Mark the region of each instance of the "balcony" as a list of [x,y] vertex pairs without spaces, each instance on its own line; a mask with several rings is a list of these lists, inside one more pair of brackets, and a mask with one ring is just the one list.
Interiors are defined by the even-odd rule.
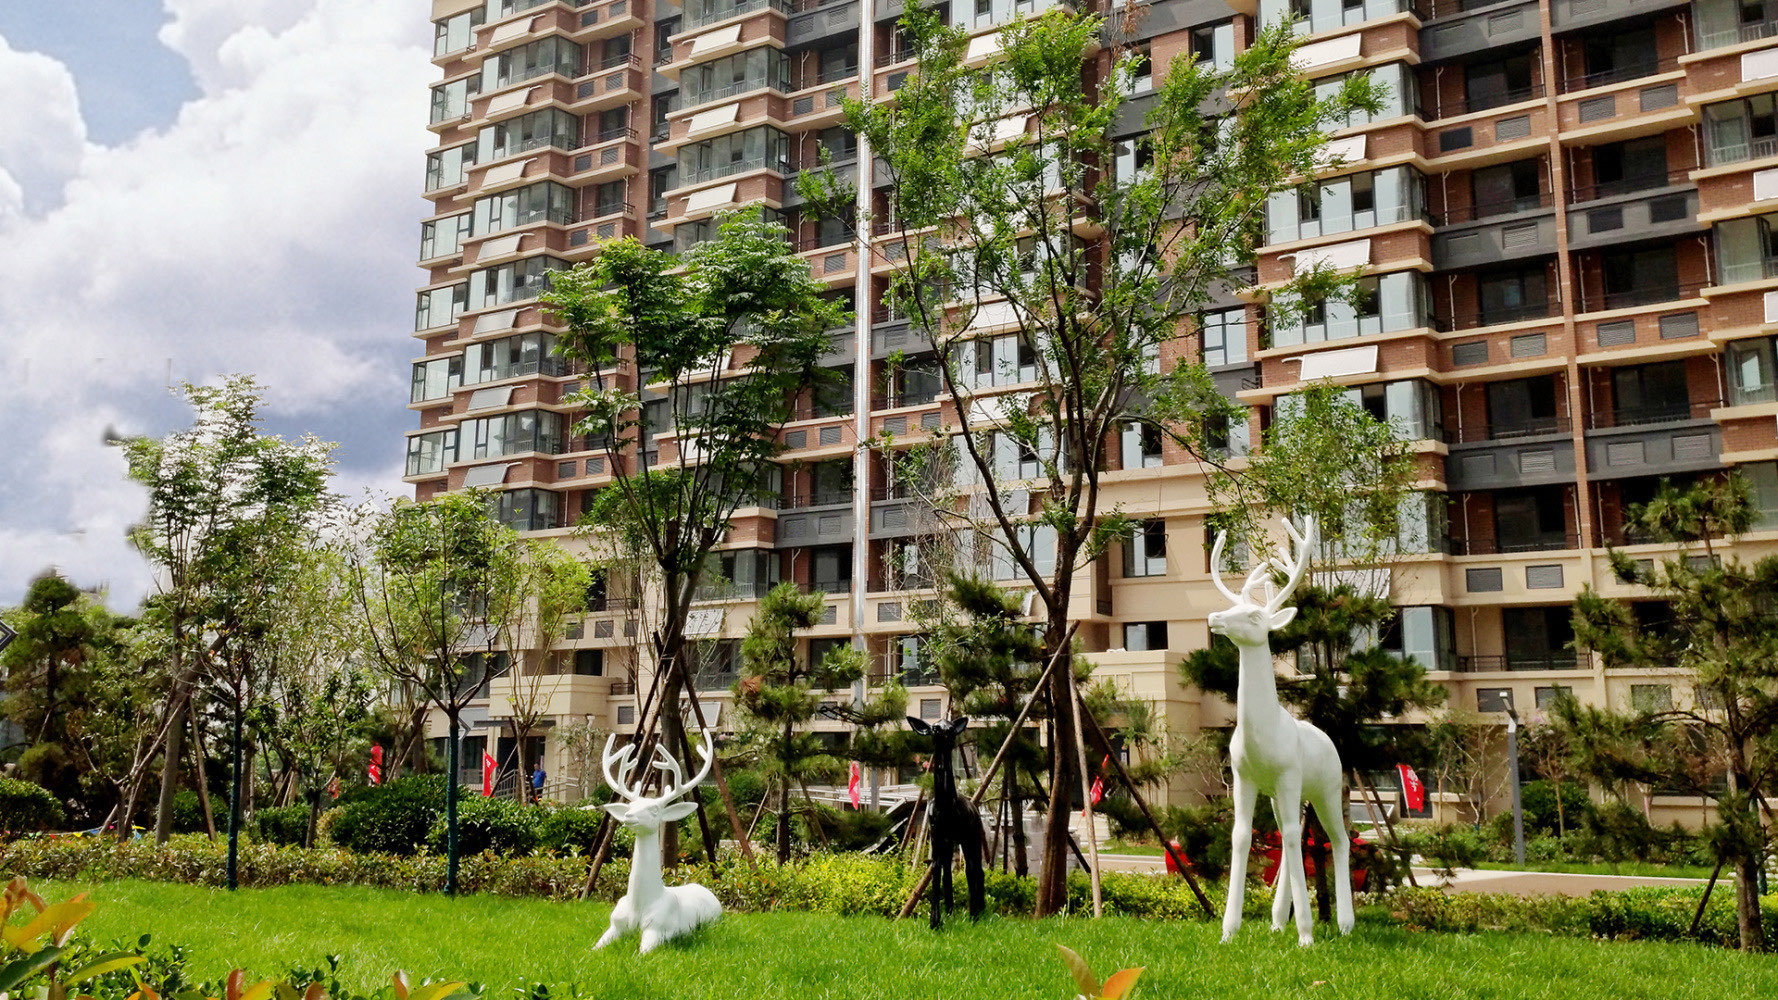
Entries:
[[837,506],[851,503],[856,494],[855,490],[848,488],[789,495],[780,499],[778,509],[783,510],[797,510],[805,508]]
[[1726,262],[1719,265],[1717,283],[1721,285],[1729,285],[1778,278],[1778,257],[1763,257],[1758,260]]
[[1515,429],[1518,433],[1464,445],[1453,445],[1446,460],[1446,482],[1451,491],[1474,491],[1563,484],[1573,481],[1575,472],[1574,445],[1568,433],[1570,421],[1563,417],[1539,421]]
[[1590,25],[1612,22],[1638,15],[1690,6],[1685,0],[1554,0],[1551,13],[1554,29],[1558,32],[1570,31]]
[[1579,313],[1591,313],[1643,307],[1695,298],[1705,285],[1701,282],[1684,283],[1674,282],[1664,282],[1647,287],[1604,293],[1583,291]]
[[1457,671],[1464,673],[1526,671],[1556,671],[1575,670],[1581,667],[1579,654],[1572,651],[1530,653],[1508,653],[1504,655],[1461,655],[1457,657]]
[[1552,299],[1548,301],[1496,307],[1467,313],[1453,314],[1450,326],[1454,330],[1478,329],[1495,326],[1523,323],[1560,316],[1562,307],[1558,300]]
[[799,0],[795,5],[796,12],[789,16],[786,32],[787,44],[798,45],[831,36],[855,35],[858,29],[859,11],[859,0]]
[[[1434,233],[1431,243],[1431,258],[1435,269],[1444,270],[1473,267],[1550,254],[1555,251],[1555,221],[1553,208],[1535,206],[1529,210],[1495,216],[1491,215],[1480,221],[1444,227]],[[1547,202],[1547,197],[1520,201]]]
[[1721,400],[1694,401],[1684,406],[1667,406],[1596,413],[1586,434],[1587,466],[1590,479],[1604,479],[1697,472],[1722,468],[1721,428],[1711,420],[1711,411],[1723,405]]
[[1700,232],[1703,228],[1697,220],[1698,194],[1696,187],[1685,180],[1684,171],[1647,186],[1627,182],[1577,189],[1574,196],[1577,207],[1569,211],[1569,238],[1571,249],[1582,250],[1623,241],[1678,236]]
[[1578,549],[1580,542],[1579,534],[1570,532],[1561,534],[1547,534],[1535,536],[1514,536],[1503,539],[1489,538],[1468,540],[1452,539],[1451,546],[1453,554],[1461,556],[1504,555]]
[[1565,94],[1613,85],[1673,71],[1680,69],[1676,56],[1663,59],[1654,59],[1593,73],[1567,78],[1561,91]]
[[1748,43],[1778,37],[1778,19],[1767,19],[1726,28],[1699,32],[1697,50],[1703,51]]
[[1420,52],[1423,60],[1429,61],[1450,59],[1488,49],[1538,39],[1541,30],[1537,0],[1527,0],[1509,5],[1496,4],[1480,9],[1465,10],[1461,0],[1429,0],[1423,7],[1421,17],[1427,24],[1421,29]]
[[1505,90],[1471,100],[1467,99],[1458,99],[1448,102],[1439,101],[1435,98],[1433,108],[1422,110],[1422,117],[1429,123],[1513,106],[1541,99],[1546,95],[1543,84],[1533,84],[1526,87]]

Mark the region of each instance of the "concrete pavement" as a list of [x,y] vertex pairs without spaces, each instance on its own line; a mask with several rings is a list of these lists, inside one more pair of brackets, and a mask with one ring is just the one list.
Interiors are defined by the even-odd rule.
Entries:
[[[1416,866],[1414,873],[1421,886],[1440,886],[1452,892],[1501,892],[1524,896],[1547,895],[1585,896],[1599,890],[1618,890],[1647,886],[1681,886],[1702,887],[1705,879],[1558,873],[1472,869],[1460,869],[1449,882],[1443,882],[1434,870]],[[1106,871],[1146,873],[1160,873],[1165,870],[1162,858],[1155,856],[1101,853],[1100,857]],[[1719,891],[1730,882],[1726,872],[1718,886]]]

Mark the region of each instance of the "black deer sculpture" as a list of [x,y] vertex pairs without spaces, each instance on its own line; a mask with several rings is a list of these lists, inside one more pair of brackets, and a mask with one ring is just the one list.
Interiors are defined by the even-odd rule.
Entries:
[[961,849],[964,860],[971,919],[979,919],[985,907],[983,868],[985,851],[984,833],[977,810],[957,791],[952,764],[953,750],[969,722],[968,716],[930,725],[919,718],[907,717],[913,732],[929,737],[933,744],[932,772],[934,781],[929,823],[931,847],[931,906],[930,925],[934,930],[942,927],[942,911],[953,908],[952,863],[954,849]]

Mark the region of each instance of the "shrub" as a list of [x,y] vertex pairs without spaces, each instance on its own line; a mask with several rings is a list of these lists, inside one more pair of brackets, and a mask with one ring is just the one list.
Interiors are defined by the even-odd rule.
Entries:
[[1204,805],[1193,807],[1164,807],[1158,821],[1170,838],[1177,841],[1185,858],[1193,864],[1193,871],[1208,879],[1220,880],[1226,876],[1231,851],[1232,811],[1229,798],[1220,798]]
[[171,830],[175,833],[196,833],[208,831],[200,798],[196,791],[189,789],[180,789],[175,794],[172,804]]
[[[1391,915],[1412,929],[1463,932],[1490,930],[1535,930],[1566,935],[1622,939],[1686,940],[1701,890],[1688,887],[1644,887],[1618,891],[1598,891],[1587,897],[1545,896],[1522,897],[1506,894],[1446,893],[1434,888],[1405,889],[1390,897]],[[1732,947],[1738,945],[1739,935],[1732,893],[1713,893],[1699,926],[1697,940]],[[1768,949],[1778,945],[1778,898],[1767,896],[1761,903]]]
[[18,760],[13,777],[37,785],[47,790],[58,802],[78,798],[82,793],[79,768],[65,747],[54,743],[39,743],[26,749]]
[[62,827],[66,818],[63,808],[48,790],[31,782],[10,778],[0,778],[0,829],[14,833],[36,832]]
[[1411,852],[1416,853],[1435,865],[1446,870],[1473,867],[1488,856],[1488,846],[1481,835],[1467,827],[1442,825],[1434,827],[1404,830],[1401,836],[1402,842]]
[[817,844],[838,852],[858,851],[873,847],[887,835],[892,823],[884,812],[870,809],[842,810],[816,802],[814,819],[819,825],[818,831],[810,827],[810,817],[805,813],[797,815],[794,824],[798,836],[804,844]]
[[[460,856],[487,852],[507,856],[520,856],[532,853],[538,845],[541,810],[512,799],[474,796],[461,799],[458,805],[457,839]],[[426,844],[435,853],[445,853],[447,833],[445,817],[441,811],[427,835]]]
[[[1539,780],[1526,783],[1521,790],[1521,805],[1527,837],[1540,833],[1555,834],[1559,832],[1557,802],[1557,785],[1547,780]],[[1593,807],[1584,785],[1576,781],[1566,781],[1560,784],[1560,794],[1562,827],[1570,832],[1585,828],[1587,818]]]
[[306,836],[310,809],[305,804],[256,810],[253,819],[256,838],[262,842],[287,846],[302,846]]
[[332,824],[330,834],[335,843],[359,853],[382,853],[406,856],[416,853],[425,843],[432,826],[444,809],[446,788],[443,777],[426,775],[402,778],[384,785],[345,808]]
[[537,833],[537,845],[540,850],[563,855],[589,855],[596,846],[596,838],[601,823],[602,811],[568,807],[547,809],[539,823]]

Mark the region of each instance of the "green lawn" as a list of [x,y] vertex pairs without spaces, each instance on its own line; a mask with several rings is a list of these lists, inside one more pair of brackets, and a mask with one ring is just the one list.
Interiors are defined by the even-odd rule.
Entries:
[[300,886],[235,892],[158,883],[116,881],[104,884],[42,883],[36,887],[52,899],[89,889],[101,907],[83,927],[100,942],[152,931],[158,941],[185,944],[198,976],[218,977],[236,964],[266,977],[342,954],[342,977],[363,987],[380,984],[398,967],[414,976],[459,978],[486,983],[508,998],[512,987],[537,982],[577,986],[572,995],[584,998],[723,1000],[730,997],[811,1000],[953,1000],[1073,997],[1051,944],[1059,941],[1079,951],[1103,975],[1122,964],[1149,967],[1135,997],[1150,998],[1510,998],[1705,1000],[1778,995],[1778,960],[1690,944],[1618,943],[1512,934],[1450,935],[1410,932],[1363,919],[1351,938],[1324,940],[1307,950],[1251,921],[1232,947],[1220,947],[1210,923],[1080,919],[964,921],[933,935],[921,922],[802,914],[730,915],[685,943],[639,957],[633,938],[601,953],[589,948],[605,927],[606,906],[478,896],[456,899],[356,887]]

